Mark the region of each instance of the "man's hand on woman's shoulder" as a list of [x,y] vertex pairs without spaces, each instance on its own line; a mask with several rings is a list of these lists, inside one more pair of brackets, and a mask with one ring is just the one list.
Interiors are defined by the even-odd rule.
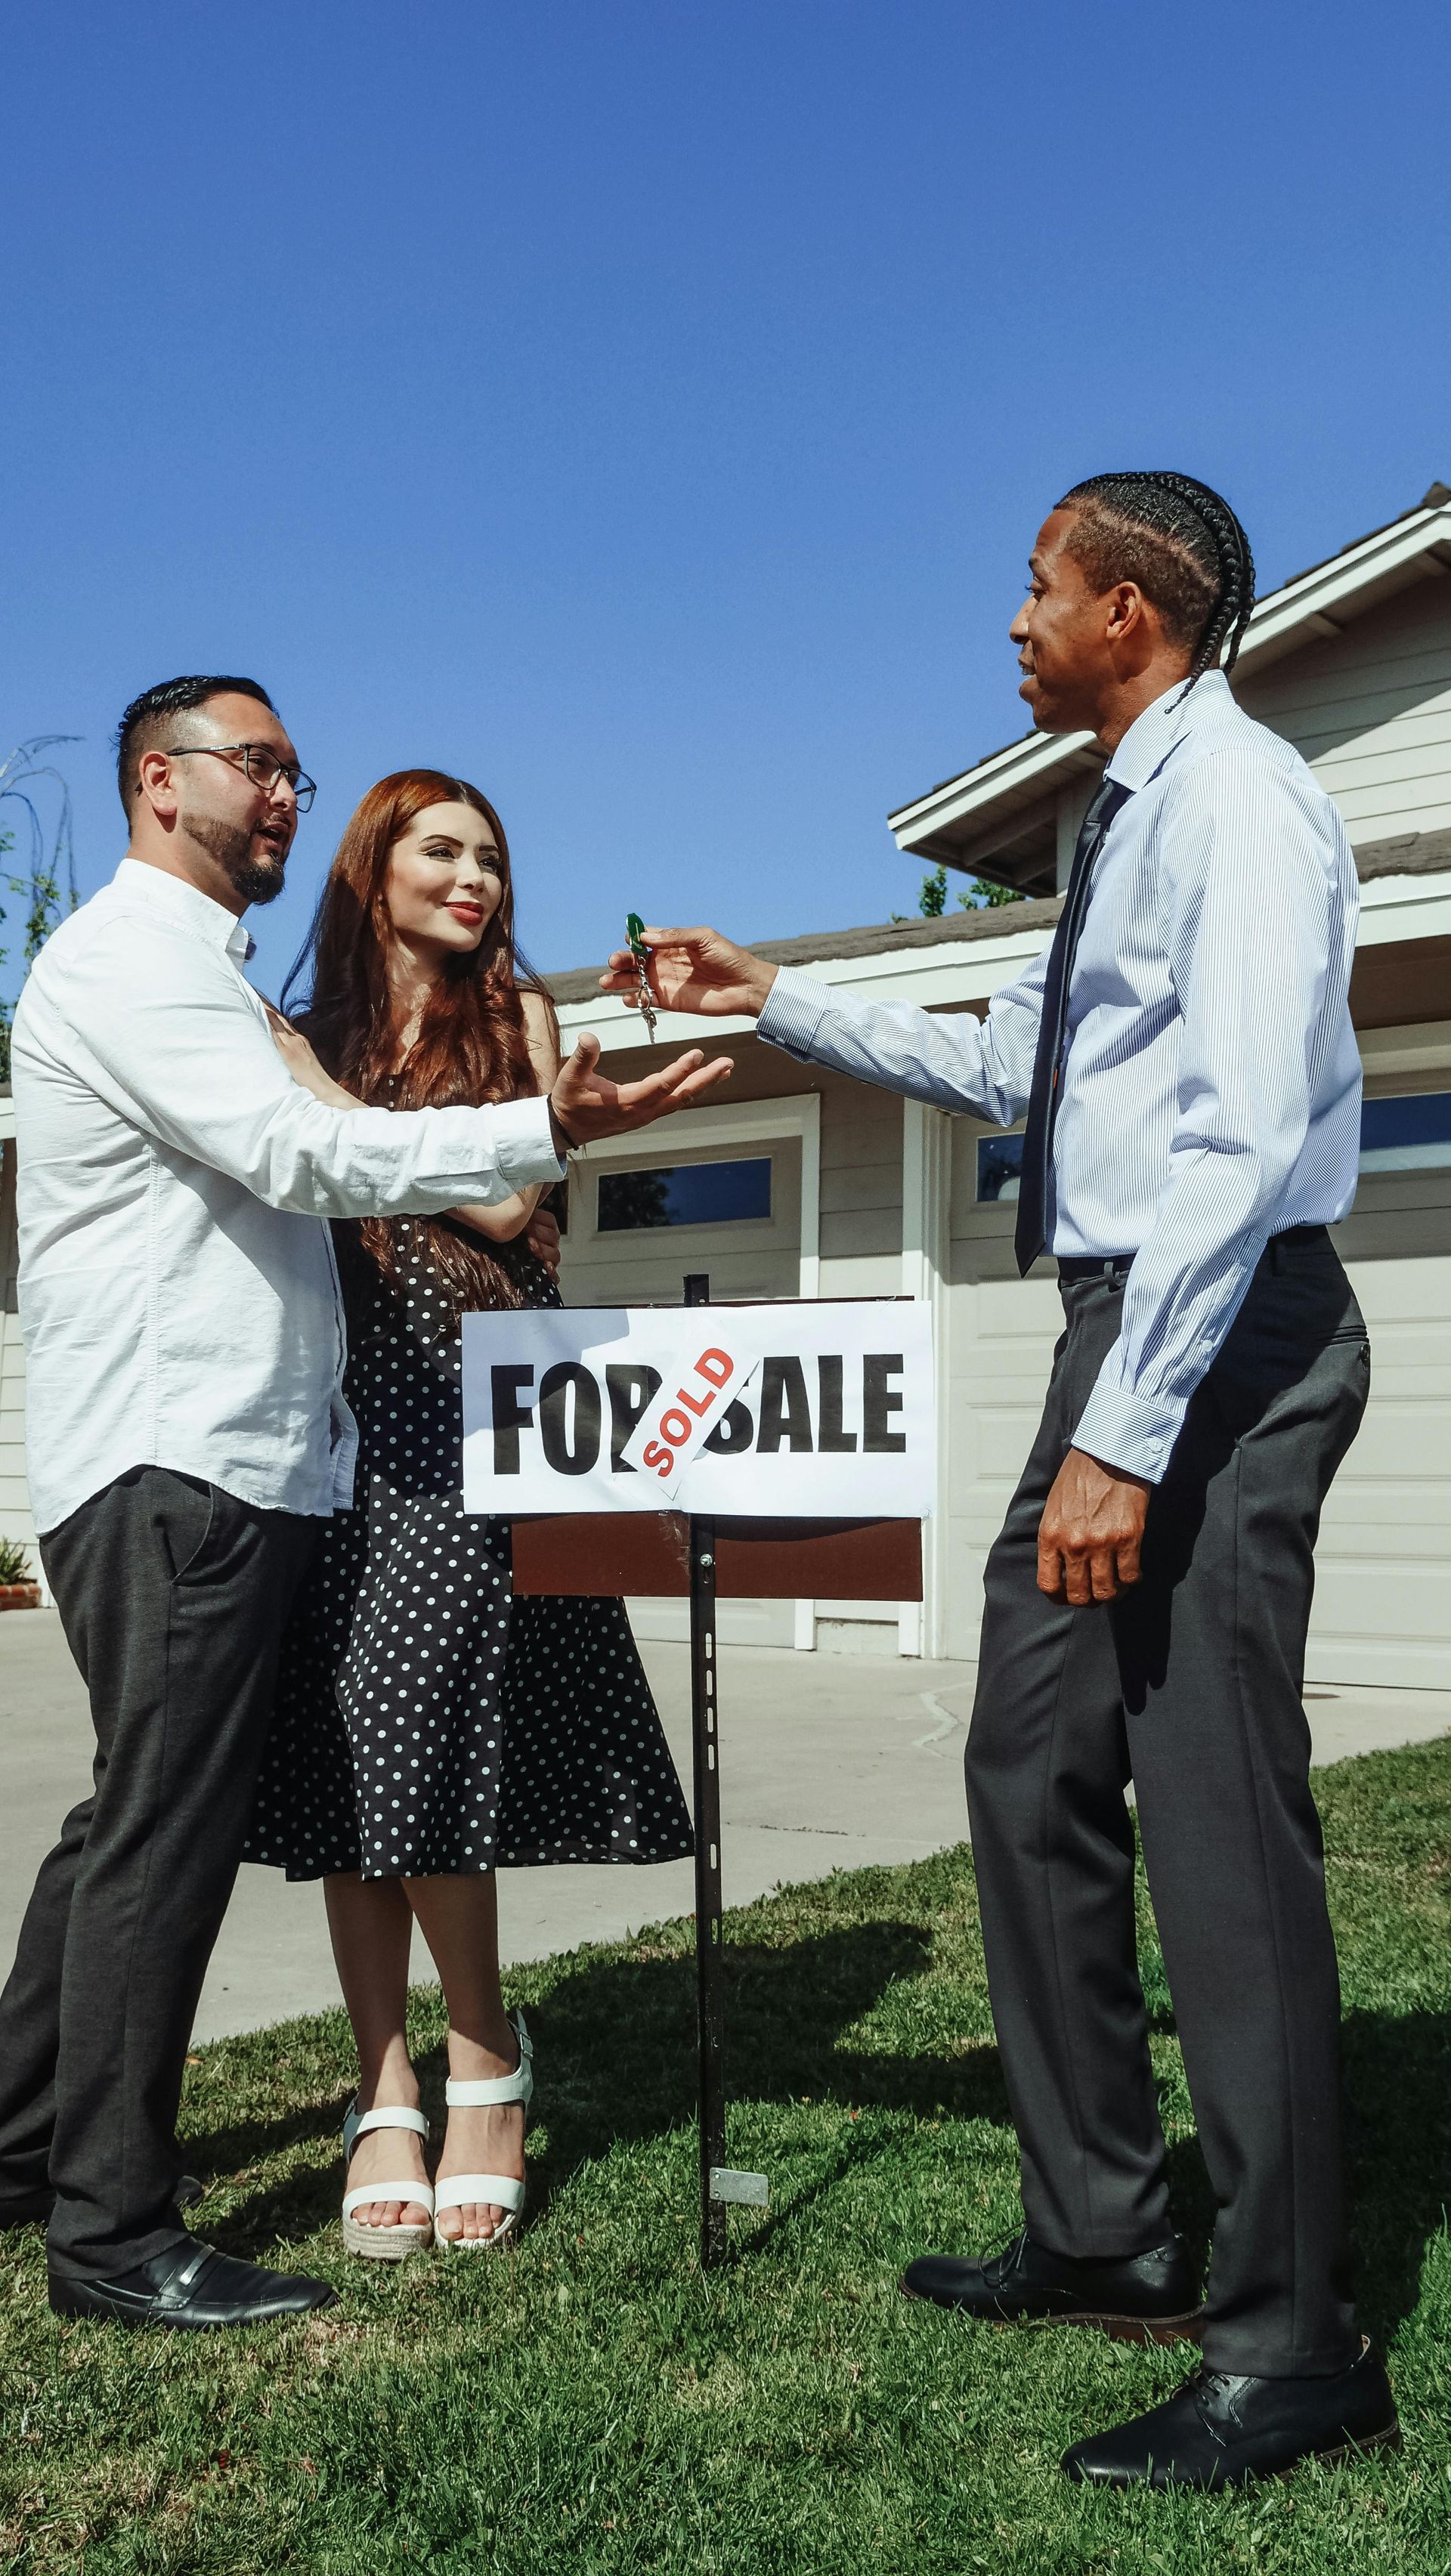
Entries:
[[[660,1008],[700,1016],[757,1016],[764,1005],[779,970],[709,927],[689,928],[645,927],[642,940],[650,952],[648,971],[651,988]],[[600,981],[601,989],[638,1007],[638,967],[631,949],[614,952]]]
[[529,1251],[554,1275],[558,1274],[561,1263],[562,1238],[558,1219],[545,1207],[538,1205],[531,1216],[525,1231],[525,1238]]
[[264,998],[264,1005],[275,1044],[294,1080],[328,1106],[352,1108],[360,1105],[355,1096],[344,1090],[322,1066],[305,1034]]

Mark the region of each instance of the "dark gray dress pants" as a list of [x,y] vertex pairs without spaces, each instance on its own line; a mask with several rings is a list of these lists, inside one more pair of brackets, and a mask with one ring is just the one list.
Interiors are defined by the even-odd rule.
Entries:
[[0,2203],[49,2184],[56,2190],[49,2252],[63,2271],[106,2278],[162,2252],[182,2235],[171,2199],[178,2173],[174,2133],[187,2048],[206,1967],[233,1886],[272,1710],[281,1630],[321,1524],[293,1514],[257,1509],[187,1475],[141,1466],[100,1491],[40,1543],[68,1642],[88,1687],[97,1742],[93,1795],[72,1811],[39,1874],[0,2006]]
[[1042,1509],[1119,1324],[1121,1287],[1103,1276],[1062,1287],[1066,1317],[1038,1439],[988,1564],[981,1664],[965,1767],[992,2006],[1020,2149],[1024,2217],[1031,2237],[1071,2257],[1130,2255],[1171,2234],[1165,2163],[1135,1951],[1129,1781],[1203,2155],[1217,2204],[1204,2348],[1209,2366],[1239,2374],[1314,2375],[1337,2371],[1357,2350],[1347,2272],[1339,2129],[1339,1992],[1301,1692],[1319,1510],[1363,1414],[1370,1376],[1365,1326],[1324,1229],[1302,1229],[1270,1243],[1227,1340],[1197,1392],[1147,1515],[1142,1582],[1109,1609],[1069,1609],[1036,1590],[1036,1540]]

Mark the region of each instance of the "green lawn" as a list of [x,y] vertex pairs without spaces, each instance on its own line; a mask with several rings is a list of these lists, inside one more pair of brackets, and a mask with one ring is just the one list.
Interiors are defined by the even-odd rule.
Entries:
[[[350,2079],[346,2024],[335,2014],[208,2048],[190,2071],[184,2117],[193,2162],[210,2183],[199,2229],[226,2248],[328,2273],[343,2303],[316,2321],[229,2338],[138,2335],[50,2318],[38,2230],[2,2241],[11,2297],[0,2365],[0,2565],[28,2571],[348,2571],[721,2571],[723,2576],[897,2576],[897,2571],[1451,2570],[1451,2258],[1445,2220],[1451,2135],[1451,1743],[1346,1764],[1321,1777],[1342,1961],[1364,2319],[1389,2346],[1407,2441],[1402,2458],[1315,2472],[1231,2499],[1120,2499],[1070,2489],[1055,2466],[1067,2441],[1169,2392],[1185,2369],[1185,2347],[1143,2352],[1079,2334],[976,2329],[899,2297],[895,2276],[913,2250],[992,2243],[1016,2225],[1013,2148],[987,2014],[968,1852],[785,1892],[730,1920],[732,2159],[770,2172],[772,2210],[733,2215],[734,2263],[707,2281],[696,2274],[689,1926],[673,1923],[627,1947],[577,1952],[516,1977],[538,2044],[540,2122],[531,2134],[534,2219],[516,2254],[368,2267],[343,2258],[336,2226],[336,2122]],[[1142,1948],[1183,2224],[1202,2241],[1207,2204],[1148,1913]],[[440,2096],[439,2008],[419,1993],[416,2040]]]

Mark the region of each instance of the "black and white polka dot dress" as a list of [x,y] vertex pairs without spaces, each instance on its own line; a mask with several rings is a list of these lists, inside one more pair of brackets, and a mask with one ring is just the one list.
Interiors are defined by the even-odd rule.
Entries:
[[[284,1642],[277,1709],[245,1855],[302,1879],[358,1869],[365,1878],[481,1872],[506,1864],[671,1860],[693,1849],[688,1812],[621,1602],[597,1598],[511,1597],[509,1523],[465,1515],[461,1498],[461,1346],[456,1322],[416,1232],[403,1222],[395,1283],[346,1238],[339,1245],[348,1316],[349,1359],[345,1388],[361,1429],[355,1510],[329,1520]],[[508,1258],[529,1306],[560,1303],[550,1274],[520,1246]]]

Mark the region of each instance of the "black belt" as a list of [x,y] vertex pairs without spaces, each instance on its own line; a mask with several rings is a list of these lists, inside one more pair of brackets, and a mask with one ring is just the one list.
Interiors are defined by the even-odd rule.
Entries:
[[[1057,1265],[1060,1281],[1072,1284],[1093,1280],[1123,1281],[1131,1268],[1135,1255],[1059,1258]],[[1328,1239],[1328,1229],[1323,1225],[1300,1225],[1286,1229],[1269,1238],[1263,1258],[1269,1259],[1277,1247],[1310,1244]]]

